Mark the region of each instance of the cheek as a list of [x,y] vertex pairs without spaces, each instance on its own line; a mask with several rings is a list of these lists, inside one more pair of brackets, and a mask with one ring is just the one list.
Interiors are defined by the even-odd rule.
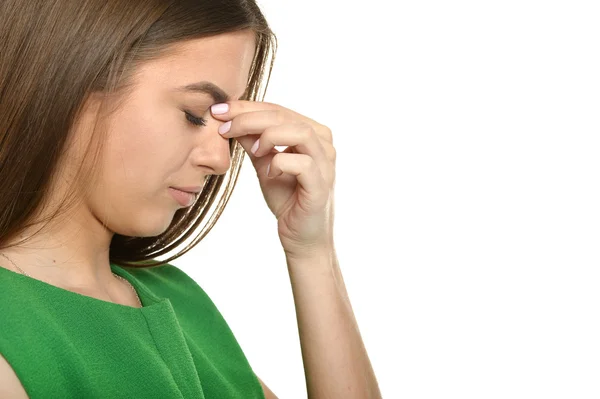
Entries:
[[105,162],[103,166],[104,175],[103,180],[112,193],[117,192],[131,200],[149,198],[160,189],[165,189],[166,181],[165,177],[169,172],[169,161],[173,150],[172,143],[168,143],[167,136],[159,126],[146,126],[141,124],[118,131],[108,143],[105,148]]
[[173,184],[174,178],[178,176],[186,160],[189,144],[187,132],[181,127],[185,122],[185,116],[172,106],[159,106],[153,103],[146,102],[139,104],[135,102],[111,121],[110,134],[105,145],[105,161],[103,165],[103,182],[109,190],[113,198],[115,193],[132,201],[147,201],[151,204],[156,203],[164,205],[161,200],[169,184]]
[[91,206],[99,220],[103,220],[111,231],[128,236],[150,237],[160,235],[168,228],[177,209],[176,205],[168,195],[168,178],[171,166],[167,161],[171,155],[170,147],[163,144],[151,132],[150,137],[155,137],[154,140],[142,137],[130,131],[128,137],[122,137],[107,144],[105,162],[102,166],[101,181],[95,186]]

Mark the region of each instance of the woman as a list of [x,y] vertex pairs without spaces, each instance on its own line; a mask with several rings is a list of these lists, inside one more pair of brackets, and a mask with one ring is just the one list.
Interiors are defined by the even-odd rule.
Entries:
[[[293,286],[309,397],[381,397],[355,321],[335,255],[332,230],[335,153],[329,128],[279,105],[261,102],[260,88],[272,65],[277,40],[253,1],[117,0],[3,0],[0,4],[0,204],[0,355],[0,398],[98,397],[117,398],[276,398],[269,388],[255,375],[229,327],[209,297],[193,279],[168,262],[186,253],[211,229],[228,201],[246,153],[250,156],[267,203],[278,220],[278,231]],[[216,201],[216,209],[192,242],[179,254],[161,262],[153,259],[179,246],[194,233]],[[282,154],[273,147],[289,146]]]

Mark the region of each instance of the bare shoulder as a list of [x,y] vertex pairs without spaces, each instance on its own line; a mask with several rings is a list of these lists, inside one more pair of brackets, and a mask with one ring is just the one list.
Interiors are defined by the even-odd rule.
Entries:
[[14,371],[6,359],[0,354],[0,398],[13,399],[28,399],[28,395]]

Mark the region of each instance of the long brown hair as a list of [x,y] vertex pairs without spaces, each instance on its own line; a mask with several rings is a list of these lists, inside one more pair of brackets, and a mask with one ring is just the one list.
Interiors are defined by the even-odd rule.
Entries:
[[[277,47],[277,39],[254,0],[0,0],[0,248],[4,247],[27,227],[54,220],[79,201],[73,190],[51,215],[36,220],[45,205],[71,132],[85,101],[91,93],[100,92],[118,99],[126,98],[137,66],[165,55],[171,46],[184,41],[248,29],[256,33],[256,48],[244,100],[262,101],[268,85]],[[121,266],[148,267],[165,264],[189,251],[212,229],[226,205],[235,186],[245,153],[240,144],[230,138],[231,167],[225,175],[208,175],[203,191],[194,205],[177,211],[169,228],[157,237],[132,237],[115,234],[110,245],[110,262]],[[171,251],[187,241],[197,229],[199,233],[178,253],[162,261],[152,260]],[[75,178],[93,182],[94,168],[83,168],[83,162]],[[101,139],[91,163],[95,164],[100,156]]]

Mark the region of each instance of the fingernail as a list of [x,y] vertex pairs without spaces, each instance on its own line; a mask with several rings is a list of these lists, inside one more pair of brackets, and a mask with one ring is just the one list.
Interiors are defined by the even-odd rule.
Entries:
[[219,103],[221,104],[216,104],[210,107],[213,114],[223,114],[229,111],[229,105],[225,103]]
[[258,138],[251,149],[251,152],[254,154],[256,154],[257,149],[258,151],[259,145],[259,140]]
[[220,126],[218,130],[220,134],[224,134],[228,132],[229,132],[232,122],[233,121],[228,121]]

